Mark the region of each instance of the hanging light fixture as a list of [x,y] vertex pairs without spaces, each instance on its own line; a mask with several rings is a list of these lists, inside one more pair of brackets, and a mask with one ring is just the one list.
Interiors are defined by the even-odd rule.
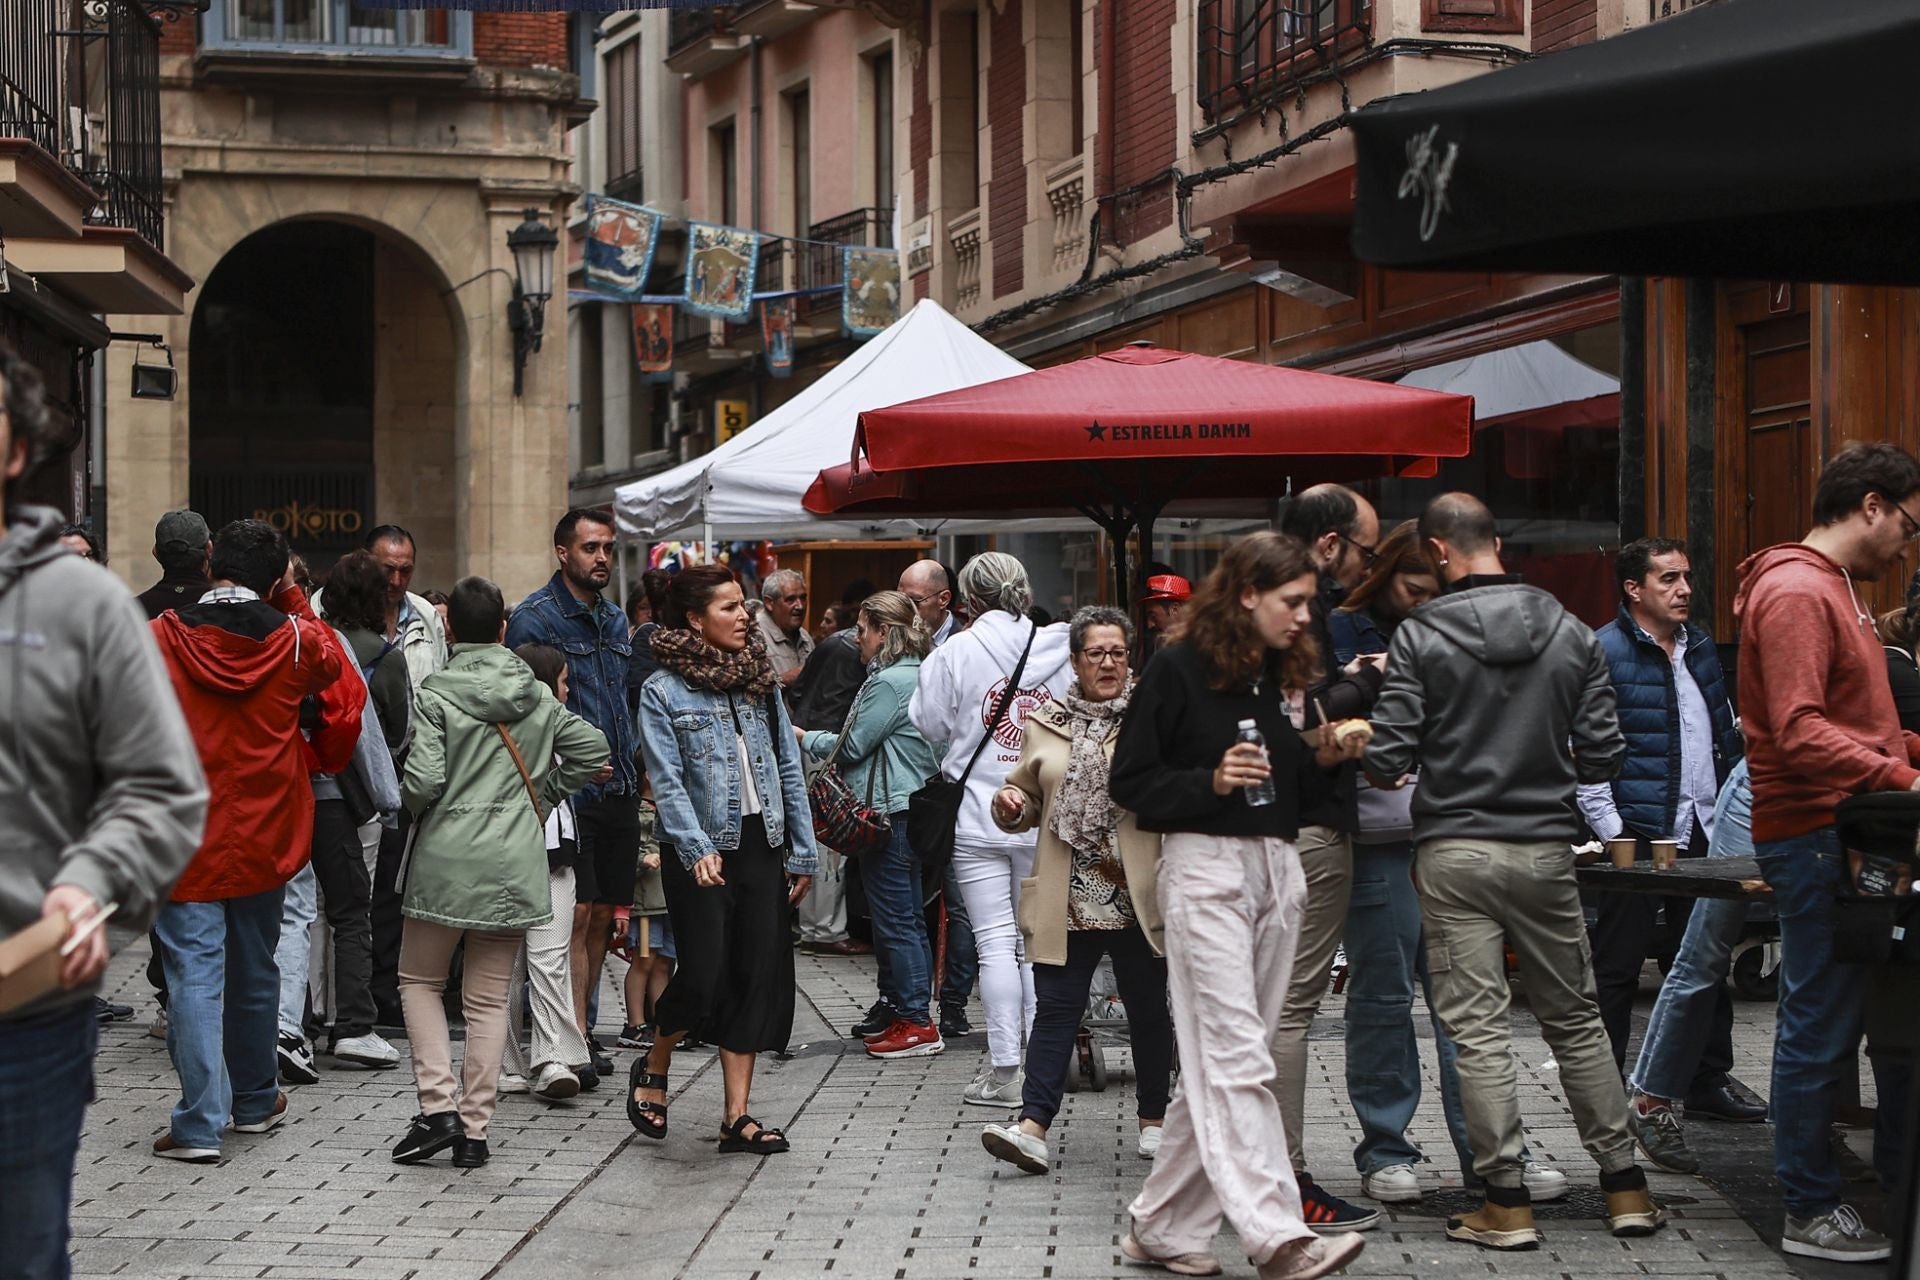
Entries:
[[558,232],[541,220],[538,209],[528,208],[523,211],[523,222],[507,233],[507,242],[513,258],[515,276],[513,294],[508,307],[508,324],[513,337],[514,369],[514,396],[522,395],[525,366],[531,354],[540,350],[543,335],[544,309],[551,296],[555,254],[559,241]]

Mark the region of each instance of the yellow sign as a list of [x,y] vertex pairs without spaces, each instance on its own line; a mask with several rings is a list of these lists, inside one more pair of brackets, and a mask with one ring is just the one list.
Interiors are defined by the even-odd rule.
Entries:
[[749,402],[742,400],[720,400],[715,402],[716,426],[716,444],[725,443],[750,425]]
[[288,539],[317,538],[327,535],[354,535],[361,531],[363,520],[361,511],[350,508],[329,508],[306,504],[294,500],[281,507],[270,510],[255,509],[253,519],[268,523]]

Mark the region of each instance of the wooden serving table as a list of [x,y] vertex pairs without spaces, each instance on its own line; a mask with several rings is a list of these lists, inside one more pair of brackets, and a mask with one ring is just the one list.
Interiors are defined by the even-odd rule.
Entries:
[[1704,857],[1681,859],[1673,869],[1657,870],[1649,859],[1640,861],[1630,868],[1616,868],[1603,853],[1599,861],[1577,867],[1578,882],[1583,889],[1648,893],[1665,896],[1746,900],[1771,899],[1772,889],[1762,878],[1755,857],[1714,858]]

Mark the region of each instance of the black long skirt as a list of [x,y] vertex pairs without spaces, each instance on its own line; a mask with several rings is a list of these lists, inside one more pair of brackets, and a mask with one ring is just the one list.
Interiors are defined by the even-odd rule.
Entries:
[[663,883],[677,951],[678,967],[654,1010],[660,1033],[685,1032],[727,1050],[748,1053],[787,1048],[791,1034],[795,1007],[794,961],[789,933],[785,851],[770,848],[761,817],[744,818],[739,849],[722,852],[724,885],[702,888],[672,851],[661,858]]

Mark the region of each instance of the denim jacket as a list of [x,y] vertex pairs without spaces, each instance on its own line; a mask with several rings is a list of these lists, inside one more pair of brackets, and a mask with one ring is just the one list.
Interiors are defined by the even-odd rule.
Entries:
[[671,844],[689,871],[704,856],[739,849],[742,825],[742,765],[736,745],[735,719],[747,746],[769,844],[776,849],[787,844],[786,869],[796,875],[816,874],[817,854],[799,750],[782,697],[758,698],[694,688],[676,673],[663,669],[650,676],[641,689],[639,704],[640,737],[657,810],[661,843]]
[[632,648],[623,612],[609,601],[598,598],[591,607],[574,598],[559,571],[547,584],[528,595],[514,610],[508,624],[506,646],[511,649],[530,642],[549,645],[564,652],[569,674],[568,709],[601,731],[609,743],[614,774],[606,783],[588,785],[580,793],[580,799],[595,800],[607,795],[632,795],[638,792],[634,726],[627,709],[627,674]]

